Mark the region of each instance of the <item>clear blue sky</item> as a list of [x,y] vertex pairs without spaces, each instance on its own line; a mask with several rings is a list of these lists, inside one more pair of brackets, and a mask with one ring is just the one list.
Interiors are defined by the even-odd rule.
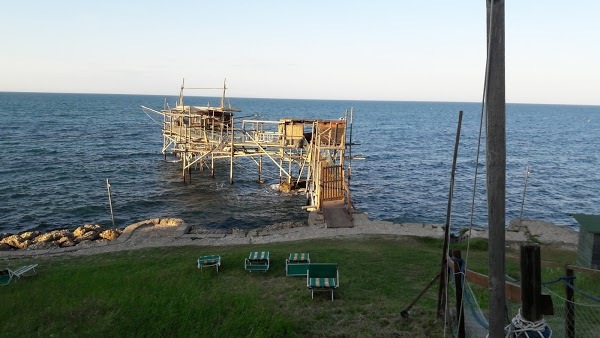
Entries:
[[[230,96],[249,97],[395,100],[479,101],[481,97],[485,59],[485,0],[455,1],[309,1],[258,1],[77,1],[0,1],[0,91],[79,92],[98,93],[177,94],[182,77],[189,86],[219,86],[227,77]],[[600,3],[596,1],[541,1],[507,0],[506,5],[506,90],[508,102],[585,104],[600,104]]]

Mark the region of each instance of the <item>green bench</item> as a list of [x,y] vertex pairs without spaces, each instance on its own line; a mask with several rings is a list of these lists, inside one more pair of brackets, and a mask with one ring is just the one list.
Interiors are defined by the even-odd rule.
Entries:
[[307,286],[311,292],[311,298],[314,298],[314,291],[330,291],[332,302],[334,297],[333,290],[339,287],[339,271],[336,263],[310,263],[307,268]]
[[216,267],[217,272],[218,274],[219,267],[221,264],[221,257],[218,255],[205,255],[207,256],[202,256],[198,258],[197,263],[198,263],[198,267],[201,271],[205,267],[212,267],[212,266]]
[[261,271],[266,272],[269,268],[270,264],[269,255],[269,251],[259,251],[261,252],[255,251],[257,252],[250,252],[249,257],[245,259],[244,266],[245,270],[252,272],[253,271]]
[[310,258],[308,253],[290,253],[289,257],[286,261],[286,276],[306,276],[307,272],[308,265],[310,264]]

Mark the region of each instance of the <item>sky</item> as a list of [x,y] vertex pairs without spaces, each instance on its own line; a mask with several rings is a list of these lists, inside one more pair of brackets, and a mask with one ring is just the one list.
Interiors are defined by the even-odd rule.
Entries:
[[[294,98],[316,99],[479,102],[482,96],[486,53],[486,0],[378,1],[327,0],[163,1],[114,0],[92,1],[24,1],[0,0],[0,91],[143,94],[176,95],[184,77],[187,86],[206,87],[221,86],[226,77],[229,97]],[[589,0],[561,1],[508,0],[505,5],[506,31],[506,102],[600,105],[600,2]]]

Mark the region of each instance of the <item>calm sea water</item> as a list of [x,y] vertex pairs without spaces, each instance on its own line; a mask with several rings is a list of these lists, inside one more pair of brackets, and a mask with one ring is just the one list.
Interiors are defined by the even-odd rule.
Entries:
[[[278,171],[272,167],[264,185],[257,184],[257,169],[249,160],[236,160],[235,185],[228,185],[228,162],[217,165],[217,178],[211,178],[208,172],[194,171],[192,184],[182,184],[180,163],[165,162],[161,153],[162,140],[160,128],[141,110],[140,105],[161,109],[165,98],[161,96],[15,93],[0,93],[0,232],[14,232],[30,229],[74,228],[85,223],[111,224],[105,179],[110,178],[116,222],[121,227],[145,219],[157,217],[179,217],[194,225],[249,228],[279,222],[305,220],[308,214],[300,208],[305,202],[304,196],[280,193],[270,187],[278,182]],[[459,110],[464,110],[464,114],[455,184],[452,225],[469,225],[479,122],[480,104],[466,103],[287,100],[232,98],[231,103],[244,111],[237,116],[259,115],[261,119],[278,119],[282,117],[338,119],[346,108],[355,107],[352,154],[366,159],[353,161],[352,182],[353,201],[359,210],[368,212],[370,218],[398,222],[444,223],[455,136]],[[600,106],[535,105],[509,104],[507,110],[507,221],[520,216],[526,164],[531,165],[523,216],[573,226],[577,225],[570,213],[600,214]],[[475,225],[486,226],[486,216],[484,150],[483,145],[476,197]],[[196,104],[219,103],[216,98],[188,97],[186,103]],[[167,102],[174,103],[175,97],[169,97]]]

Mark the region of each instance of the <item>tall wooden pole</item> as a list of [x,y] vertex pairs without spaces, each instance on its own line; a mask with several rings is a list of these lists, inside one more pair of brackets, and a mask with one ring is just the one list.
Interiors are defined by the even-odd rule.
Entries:
[[438,295],[438,306],[437,310],[438,318],[444,318],[446,302],[446,296],[448,277],[448,268],[447,259],[449,243],[449,233],[453,192],[454,183],[459,145],[463,111],[460,111],[456,136],[451,175],[448,199],[447,213],[446,217],[444,241],[440,274],[440,283]]
[[230,184],[233,185],[233,174],[234,166],[233,168],[234,158],[234,144],[235,140],[234,133],[234,119],[232,114],[231,119],[231,135],[230,164]]
[[489,254],[489,338],[495,338],[504,337],[505,287],[505,187],[506,161],[505,100],[505,47],[504,0],[486,0],[487,8],[488,56],[487,88],[485,96],[486,100],[486,183],[488,200]]
[[521,280],[521,300],[522,304],[521,313],[523,318],[528,321],[535,322],[539,321],[543,319],[541,287],[541,272],[540,247],[536,245],[526,245],[521,247],[520,256]]
[[[566,338],[575,338],[575,315],[574,298],[574,294],[573,290],[569,285],[565,285],[565,330]],[[574,271],[569,268],[565,268],[565,275],[568,277],[574,277]],[[572,285],[575,283],[573,278],[568,281]]]

